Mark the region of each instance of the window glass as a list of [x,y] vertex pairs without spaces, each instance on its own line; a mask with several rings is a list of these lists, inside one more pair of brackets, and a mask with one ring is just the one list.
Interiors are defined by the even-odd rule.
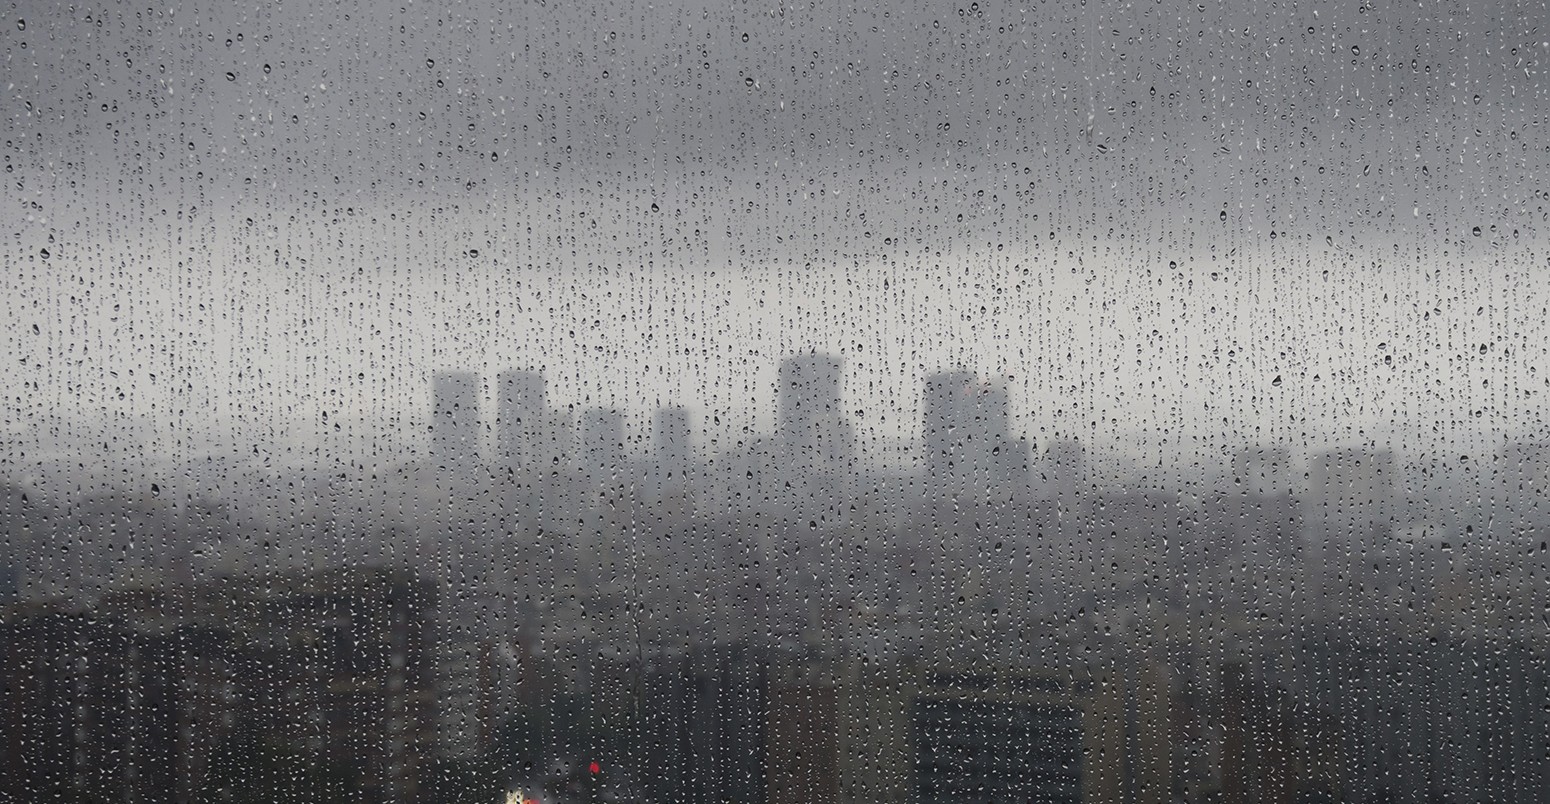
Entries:
[[5,244],[0,256],[0,802],[325,802],[435,804],[601,802],[1543,803],[1550,787],[1550,513],[1547,10],[1543,2],[954,2],[381,2],[195,3],[12,3],[0,20]]

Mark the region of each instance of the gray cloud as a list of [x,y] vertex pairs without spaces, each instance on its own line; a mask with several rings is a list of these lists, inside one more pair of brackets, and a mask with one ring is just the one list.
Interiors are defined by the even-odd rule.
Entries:
[[[883,430],[910,429],[920,373],[953,362],[1018,376],[1023,424],[1113,433],[1127,427],[1169,440],[1185,425],[1288,433],[1491,407],[1478,427],[1536,429],[1533,363],[1542,356],[1543,283],[1523,269],[1543,261],[1547,110],[1543,4],[1140,4],[1117,10],[1076,3],[769,7],[698,4],[342,4],[320,13],[307,6],[14,9],[5,30],[8,174],[15,188],[7,348],[26,359],[9,367],[19,420],[65,414],[181,416],[314,421],[326,410],[374,424],[411,421],[429,368],[548,364],[562,398],[646,408],[665,398],[684,398],[725,419],[764,421],[750,406],[782,351],[821,347],[848,355],[857,403],[897,412]],[[1506,351],[1484,369],[1479,345]]]

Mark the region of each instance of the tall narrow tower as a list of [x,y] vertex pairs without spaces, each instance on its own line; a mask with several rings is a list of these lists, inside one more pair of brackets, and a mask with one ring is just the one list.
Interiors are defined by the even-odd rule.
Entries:
[[928,490],[934,494],[972,493],[980,496],[987,491],[1014,482],[1014,468],[1022,463],[1012,453],[1026,447],[1011,436],[1009,395],[1003,381],[984,382],[970,371],[947,371],[926,378],[923,403],[924,419],[924,445]]

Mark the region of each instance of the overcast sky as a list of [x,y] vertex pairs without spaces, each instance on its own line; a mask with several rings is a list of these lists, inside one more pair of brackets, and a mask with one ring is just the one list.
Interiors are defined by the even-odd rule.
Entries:
[[5,415],[12,432],[107,432],[136,419],[169,450],[198,452],[200,439],[309,438],[320,431],[413,441],[427,405],[431,370],[544,368],[556,404],[621,406],[640,421],[669,399],[689,404],[721,438],[772,425],[774,368],[782,354],[816,349],[844,355],[852,414],[864,435],[911,437],[924,374],[957,365],[1010,376],[1018,426],[1039,443],[1055,431],[1162,455],[1210,440],[1356,441],[1397,430],[1422,452],[1476,432],[1545,437],[1550,266],[1546,252],[1549,13],[1544,3],[883,3],[874,5],[705,3],[396,3],[335,4],[13,5],[2,31],[6,194],[3,305]]

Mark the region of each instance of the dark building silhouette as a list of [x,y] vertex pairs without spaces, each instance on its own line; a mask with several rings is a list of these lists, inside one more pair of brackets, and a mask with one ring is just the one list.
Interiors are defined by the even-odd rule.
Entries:
[[80,613],[41,609],[26,613],[14,612],[0,626],[0,765],[0,788],[33,801],[49,798],[112,800],[190,801],[207,771],[195,744],[208,745],[230,726],[232,703],[220,691],[228,643],[225,635],[184,625],[157,633],[137,631],[122,621]]
[[842,731],[838,693],[832,674],[797,666],[774,675],[770,683],[766,733],[768,741],[765,764],[768,802],[799,801],[815,804],[835,804],[839,801],[840,779],[839,737]]
[[706,646],[682,655],[653,658],[643,667],[641,682],[642,710],[651,714],[642,725],[642,736],[651,748],[643,776],[647,791],[658,800],[703,804],[727,801],[764,802],[767,794],[766,776],[769,652],[744,646]]
[[1026,487],[1029,456],[1027,441],[1012,436],[1009,395],[1004,380],[982,381],[973,372],[953,371],[934,374],[926,379],[923,403],[927,489],[934,495],[970,495],[982,497],[993,490],[999,492]]
[[1222,736],[1221,776],[1223,804],[1311,804],[1341,800],[1337,761],[1339,735],[1332,719],[1298,704],[1289,694],[1254,678],[1244,664],[1236,662],[1223,666],[1221,682]]
[[431,753],[435,677],[428,651],[430,615],[437,603],[434,585],[409,574],[374,568],[343,568],[324,572],[222,580],[191,586],[164,586],[109,593],[93,615],[40,607],[10,610],[0,622],[0,770],[0,788],[30,801],[63,795],[72,800],[190,801],[219,799],[221,787],[285,782],[261,776],[265,757],[288,757],[293,766],[274,771],[301,778],[306,771],[327,768],[363,802],[418,801],[422,763]]

